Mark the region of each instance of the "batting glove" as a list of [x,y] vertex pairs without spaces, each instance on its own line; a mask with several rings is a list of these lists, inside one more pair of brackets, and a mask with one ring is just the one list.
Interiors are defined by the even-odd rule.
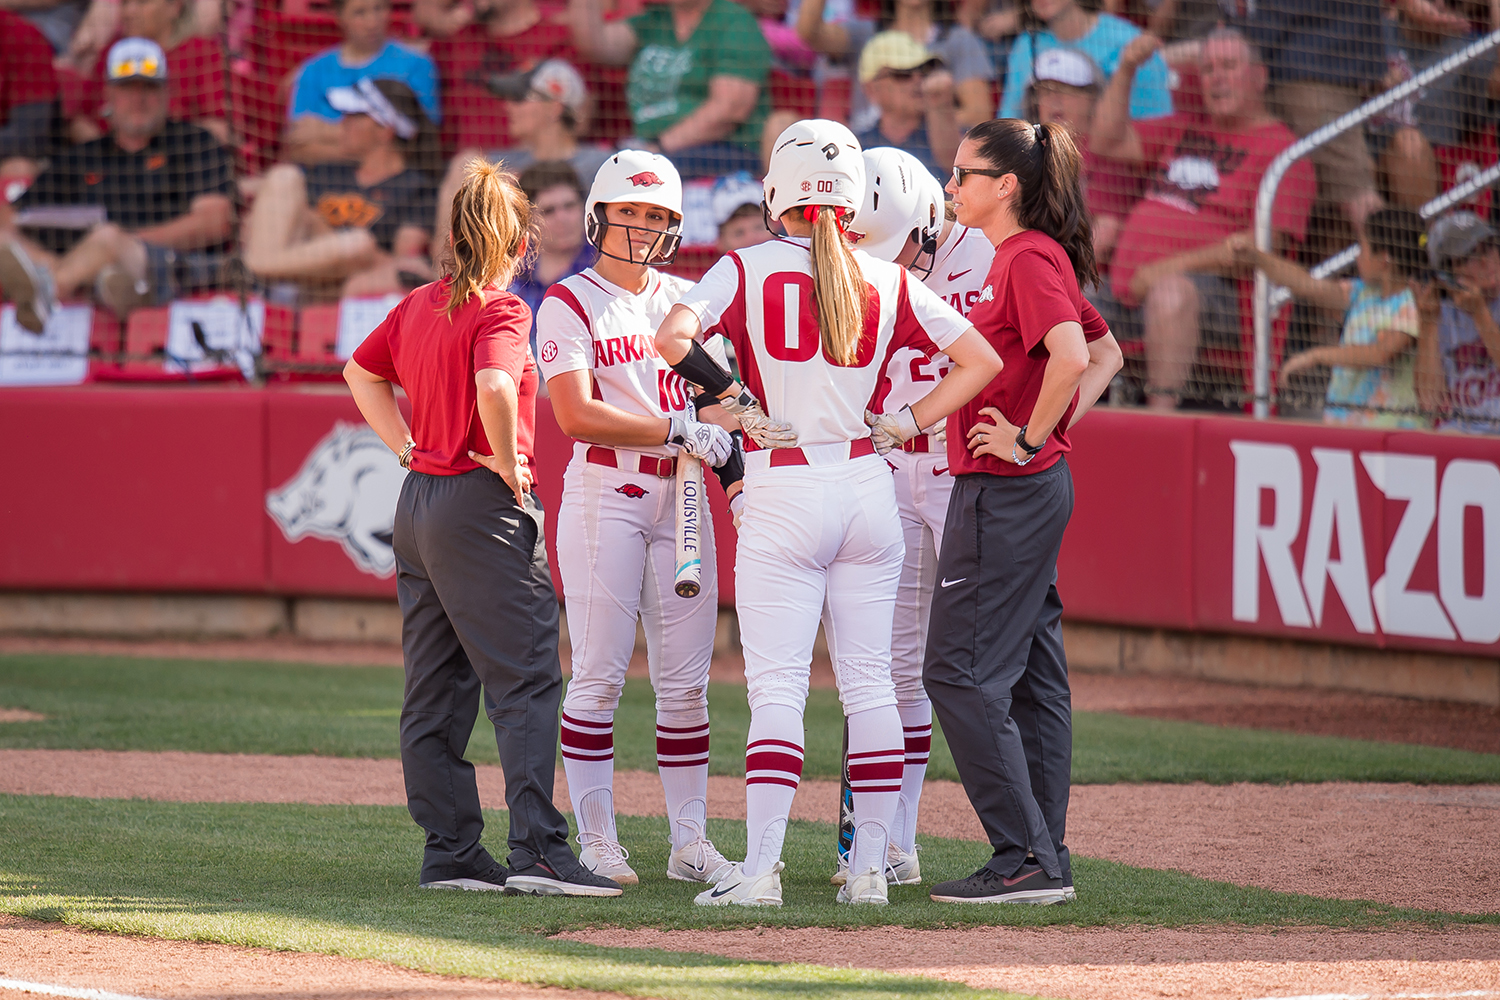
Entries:
[[741,526],[742,518],[745,505],[745,500],[743,490],[728,501],[728,505],[732,516],[733,526],[738,530]]
[[669,421],[671,425],[666,443],[678,445],[684,452],[712,466],[722,465],[733,451],[734,443],[729,432],[714,424],[690,420],[682,416],[671,416]]
[[904,407],[893,414],[874,414],[869,411],[865,412],[865,422],[871,429],[871,439],[878,453],[883,455],[899,447],[905,442],[921,432],[909,405]]
[[742,389],[738,395],[720,400],[721,405],[738,420],[745,431],[760,447],[769,449],[797,447],[798,439],[790,424],[774,421],[766,415],[759,401],[746,390]]

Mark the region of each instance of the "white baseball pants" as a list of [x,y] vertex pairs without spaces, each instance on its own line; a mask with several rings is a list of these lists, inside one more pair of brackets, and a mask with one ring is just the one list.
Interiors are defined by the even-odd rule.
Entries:
[[938,583],[936,576],[937,557],[941,546],[948,504],[954,484],[945,454],[908,453],[897,450],[884,456],[894,471],[895,495],[906,549],[895,606],[891,643],[892,674],[898,701],[903,704],[928,700],[921,680],[932,594]]

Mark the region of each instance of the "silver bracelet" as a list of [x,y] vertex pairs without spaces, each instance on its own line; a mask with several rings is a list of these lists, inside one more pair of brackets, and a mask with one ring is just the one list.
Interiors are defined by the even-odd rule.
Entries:
[[1030,454],[1022,461],[1017,452],[1018,445],[1013,441],[1012,447],[1013,463],[1019,467],[1026,465],[1036,457],[1035,453]]

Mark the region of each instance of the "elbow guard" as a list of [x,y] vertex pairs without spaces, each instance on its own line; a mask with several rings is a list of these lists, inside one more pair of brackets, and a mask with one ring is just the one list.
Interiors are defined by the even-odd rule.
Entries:
[[685,380],[715,396],[720,395],[734,383],[733,376],[715,361],[697,341],[693,341],[686,356],[679,362],[671,365],[672,370]]
[[733,484],[744,479],[746,462],[743,444],[743,432],[735,431],[731,433],[734,442],[734,447],[730,455],[723,464],[712,469],[726,492]]

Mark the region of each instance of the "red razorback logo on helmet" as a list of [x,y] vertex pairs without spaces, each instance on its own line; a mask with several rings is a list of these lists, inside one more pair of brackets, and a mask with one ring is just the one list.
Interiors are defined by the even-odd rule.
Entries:
[[630,482],[619,487],[617,487],[615,491],[633,499],[639,499],[647,495],[648,491]]
[[634,186],[659,186],[664,184],[663,180],[654,172],[644,171],[636,174],[632,175],[627,178]]

